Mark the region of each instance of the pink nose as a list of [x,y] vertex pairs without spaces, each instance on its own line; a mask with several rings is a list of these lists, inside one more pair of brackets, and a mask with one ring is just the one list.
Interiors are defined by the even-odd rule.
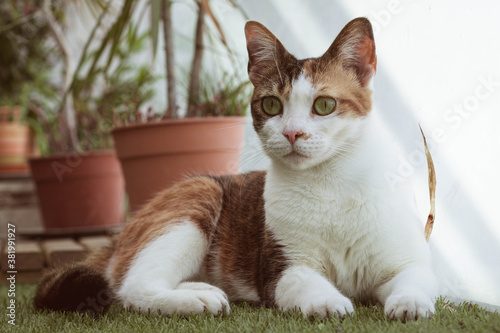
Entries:
[[284,131],[283,134],[292,145],[294,144],[297,139],[303,135],[303,132],[301,131],[291,130],[293,131]]

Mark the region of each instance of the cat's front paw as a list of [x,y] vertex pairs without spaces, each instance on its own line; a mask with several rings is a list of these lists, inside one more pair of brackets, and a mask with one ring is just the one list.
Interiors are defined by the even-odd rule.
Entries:
[[434,302],[431,297],[424,294],[417,294],[413,295],[392,295],[387,298],[385,305],[385,313],[390,319],[410,320],[414,320],[420,317],[430,318],[434,311]]
[[175,290],[145,290],[125,295],[122,299],[124,307],[134,309],[146,313],[169,315],[176,313],[182,315],[200,314],[206,312],[216,315],[222,315],[229,314],[230,308],[229,303],[225,294],[217,288],[197,288],[200,286],[195,286],[195,288],[190,288]]
[[[198,282],[183,282],[178,285],[176,289],[179,290],[190,290],[198,292],[197,298],[202,301],[204,305],[203,304],[204,311],[207,311],[215,315],[219,314],[228,315],[230,311],[230,307],[229,303],[228,298],[224,291],[212,285],[206,283]],[[197,312],[193,311],[195,313]]]
[[316,316],[321,319],[336,315],[341,317],[354,312],[354,308],[350,300],[344,296],[322,275],[307,266],[292,266],[285,271],[277,284],[275,295],[276,304],[282,309],[286,311],[300,310],[305,317],[309,317]]
[[301,311],[305,317],[309,317],[316,316],[320,319],[324,319],[330,316],[338,316],[342,318],[346,315],[354,312],[354,308],[351,301],[347,298],[340,294],[335,296],[329,295],[317,295],[313,297],[303,300],[303,303],[299,307]]

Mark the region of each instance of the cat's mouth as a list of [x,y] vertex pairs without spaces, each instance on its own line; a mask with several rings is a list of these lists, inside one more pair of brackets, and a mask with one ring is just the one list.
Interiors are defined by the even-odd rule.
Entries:
[[293,151],[286,155],[285,154],[284,158],[291,159],[294,161],[298,162],[302,161],[306,159],[308,159],[311,157],[302,154],[294,150],[291,150]]

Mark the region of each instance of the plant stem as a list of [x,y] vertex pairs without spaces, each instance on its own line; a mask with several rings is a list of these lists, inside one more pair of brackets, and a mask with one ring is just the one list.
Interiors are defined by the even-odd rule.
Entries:
[[[106,17],[111,1],[108,1],[105,6],[102,10],[85,44],[77,66],[72,77],[70,86],[67,89],[71,89],[78,77],[78,75],[85,62],[90,45],[94,39],[97,31],[101,27],[103,19]],[[67,91],[64,93],[68,94],[71,92]]]
[[174,49],[172,27],[171,10],[172,2],[168,0],[164,0],[162,3],[162,15],[165,49],[167,84],[167,88],[168,108],[164,117],[174,118],[178,118],[176,98],[176,86],[175,63]]
[[[64,92],[68,90],[71,84],[71,79],[72,57],[70,50],[65,37],[51,11],[51,0],[44,0],[42,9],[44,16],[53,35],[57,45],[61,52],[64,60],[64,71],[63,86]],[[78,150],[78,143],[76,129],[76,121],[72,96],[70,93],[64,100],[60,111],[62,115],[60,119],[59,126],[61,136],[60,149],[69,150]]]
[[197,115],[197,108],[196,108],[199,98],[200,76],[203,57],[203,38],[204,20],[205,10],[200,1],[198,1],[198,16],[195,34],[195,48],[191,68],[187,106],[188,104],[187,113],[187,117],[193,117]]
[[24,23],[30,20],[37,14],[38,14],[39,10],[35,11],[30,14],[21,17],[12,22],[1,27],[0,28],[0,34],[11,29],[15,28],[15,27]]

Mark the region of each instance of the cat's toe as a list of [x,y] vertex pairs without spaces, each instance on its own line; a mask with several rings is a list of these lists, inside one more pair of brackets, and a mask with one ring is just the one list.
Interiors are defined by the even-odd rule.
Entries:
[[171,297],[165,300],[161,307],[162,307],[162,313],[166,314],[177,313],[183,315],[200,314],[204,312],[208,312],[214,315],[222,315],[229,314],[230,308],[228,301],[222,293],[206,290],[176,290],[176,297]]
[[230,310],[230,306],[228,301],[224,293],[217,292],[211,291],[200,291],[197,297],[204,305],[204,309],[209,312],[215,315],[225,315],[229,314]]
[[218,291],[206,290],[192,290],[186,289],[184,290],[171,290],[155,291],[151,290],[142,294],[130,296],[122,300],[125,307],[130,307],[139,311],[146,313],[169,315],[176,313],[182,315],[200,314],[206,312],[216,315],[220,315],[229,314],[230,308],[229,303],[224,293]]
[[385,313],[390,319],[410,320],[414,320],[423,317],[430,318],[434,311],[434,303],[430,297],[426,295],[421,294],[419,295],[392,295],[386,300],[385,309]]
[[220,314],[229,314],[230,308],[227,295],[221,289],[209,284],[200,282],[183,282],[177,286],[176,290],[181,290],[196,291],[197,297],[204,305],[204,309],[209,312],[215,315]]
[[354,312],[354,308],[351,301],[347,298],[340,295],[335,297],[321,296],[311,300],[310,302],[303,307],[301,307],[302,312],[305,317],[311,317],[315,316],[320,319],[324,319],[330,316],[338,316],[342,318],[349,314]]
[[219,288],[209,284],[201,282],[183,282],[178,285],[176,289],[179,290],[202,290],[214,292],[227,301],[229,299],[228,298],[225,292]]

